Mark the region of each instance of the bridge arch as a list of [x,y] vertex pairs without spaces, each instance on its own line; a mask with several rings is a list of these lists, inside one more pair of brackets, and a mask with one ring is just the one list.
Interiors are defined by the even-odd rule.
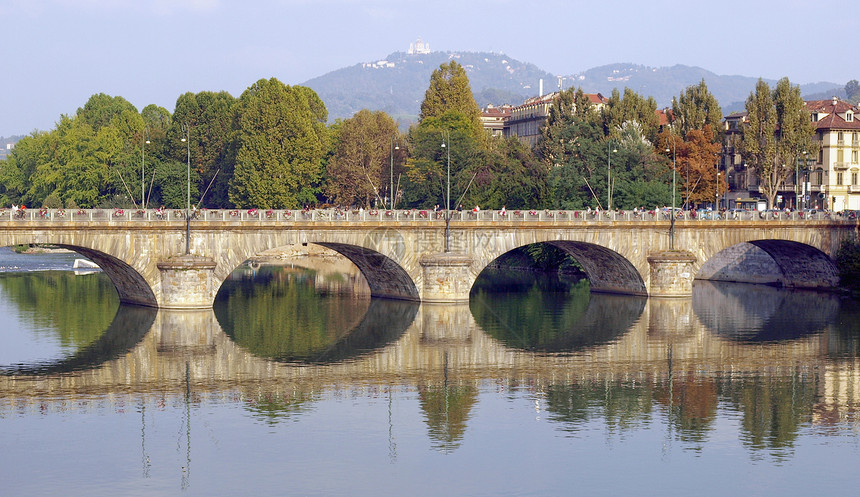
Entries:
[[716,251],[700,263],[697,279],[763,284],[767,284],[795,288],[832,288],[839,284],[839,272],[833,260],[825,253],[817,248],[807,244],[790,240],[774,239],[761,239],[742,242]]
[[358,268],[368,284],[372,296],[412,301],[422,300],[417,285],[420,275],[406,266],[410,260],[403,238],[396,230],[381,230],[357,237],[338,233],[314,232],[302,237],[263,238],[224,250],[214,272],[217,288],[221,286],[232,271],[246,261],[267,252],[276,251],[292,246],[312,244],[327,248],[336,252],[350,261]]
[[[565,252],[579,262],[589,281],[592,292],[626,294],[643,296],[648,294],[645,282],[640,271],[627,257],[608,247],[594,243],[572,240],[557,240],[535,241],[552,246]],[[514,250],[531,244],[525,243],[489,253],[493,258],[479,259],[473,262],[474,273],[478,274],[495,260]]]
[[373,296],[415,301],[420,300],[419,292],[413,279],[400,265],[391,258],[379,252],[364,247],[342,243],[322,242],[316,242],[316,244],[333,250],[344,256],[357,266],[366,280]]
[[[153,287],[139,270],[118,256],[99,250],[83,246],[64,243],[51,243],[51,245],[77,253],[97,264],[101,270],[105,273],[114,285],[121,303],[154,307],[159,306]],[[32,242],[18,240],[12,245],[27,244]]]
[[158,302],[151,286],[137,270],[124,261],[115,256],[93,249],[82,247],[60,244],[58,246],[78,253],[97,264],[113,283],[119,296],[120,302],[153,307],[158,307]]

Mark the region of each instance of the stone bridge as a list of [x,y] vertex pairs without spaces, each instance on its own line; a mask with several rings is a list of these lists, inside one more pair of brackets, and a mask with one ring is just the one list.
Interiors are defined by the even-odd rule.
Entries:
[[[114,283],[122,302],[165,308],[210,308],[223,281],[243,262],[266,251],[298,244],[317,244],[335,250],[353,262],[365,276],[373,296],[429,302],[467,301],[473,283],[480,272],[498,257],[523,245],[548,242],[572,255],[586,271],[593,291],[652,296],[690,296],[692,281],[705,265],[741,245],[755,247],[771,259],[780,274],[777,282],[787,287],[828,288],[838,285],[838,275],[832,259],[843,240],[855,236],[859,221],[851,219],[778,215],[776,219],[755,215],[740,219],[710,220],[681,217],[674,223],[660,213],[554,211],[455,213],[447,221],[442,213],[422,211],[251,211],[203,211],[190,218],[182,211],[83,210],[70,213],[60,210],[29,211],[24,215],[0,211],[0,246],[27,244],[50,244],[72,249],[98,264]],[[736,262],[732,255],[706,273],[712,275]]]

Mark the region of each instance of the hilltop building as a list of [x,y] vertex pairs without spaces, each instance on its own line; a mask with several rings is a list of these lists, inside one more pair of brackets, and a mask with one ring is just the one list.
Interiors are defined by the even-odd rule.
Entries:
[[12,151],[14,147],[15,143],[6,143],[4,144],[0,144],[0,160],[6,160],[9,155],[11,155]]
[[430,48],[429,44],[422,41],[420,37],[419,37],[416,42],[410,44],[408,51],[408,55],[415,55],[430,54]]

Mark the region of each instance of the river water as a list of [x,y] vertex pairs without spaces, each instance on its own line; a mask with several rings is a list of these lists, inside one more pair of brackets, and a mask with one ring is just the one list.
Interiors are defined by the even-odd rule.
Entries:
[[826,294],[744,285],[697,282],[691,299],[653,299],[591,294],[586,282],[564,277],[539,279],[513,270],[479,279],[468,304],[436,306],[367,298],[355,274],[290,266],[242,266],[222,288],[213,310],[179,312],[120,306],[111,282],[100,272],[71,272],[74,254],[18,255],[0,248],[0,478],[3,495],[356,495],[360,496],[761,495],[847,494],[857,492],[860,457],[860,313],[856,302]]

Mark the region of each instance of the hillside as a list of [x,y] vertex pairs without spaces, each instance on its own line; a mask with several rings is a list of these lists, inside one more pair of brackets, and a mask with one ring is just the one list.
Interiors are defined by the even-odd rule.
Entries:
[[[734,75],[718,75],[702,68],[680,65],[658,68],[625,63],[606,65],[560,78],[542,70],[533,64],[518,61],[502,54],[481,52],[433,52],[418,56],[396,51],[380,61],[358,64],[331,72],[303,83],[317,92],[328,107],[330,120],[349,117],[362,108],[385,111],[403,124],[415,121],[433,70],[449,60],[455,59],[466,69],[478,105],[520,104],[524,99],[538,94],[539,82],[543,79],[544,94],[558,89],[560,81],[563,88],[578,87],[589,93],[601,93],[607,97],[615,88],[623,92],[625,86],[644,96],[653,96],[659,107],[670,106],[673,97],[678,96],[686,87],[697,84],[703,79],[727,113],[743,109],[744,102],[754,88],[758,78]],[[823,82],[801,85],[803,98],[828,98],[834,95],[844,96],[843,84]],[[777,81],[766,80],[772,87]]]
[[[704,78],[709,89],[720,103],[726,114],[743,109],[745,100],[754,89],[759,78],[734,75],[718,75],[703,68],[680,65],[670,67],[656,68],[631,64],[613,64],[598,67],[564,78],[565,84],[579,86],[589,93],[600,92],[607,96],[615,87],[622,91],[626,86],[644,96],[652,96],[660,107],[670,106],[673,97],[677,97],[686,87],[697,84]],[[801,91],[805,99],[817,94],[828,94],[827,98],[833,96],[833,91],[844,93],[842,86],[835,83],[824,82],[801,85]],[[765,79],[770,86],[774,87],[778,81]]]
[[339,118],[348,118],[361,109],[383,110],[401,122],[415,122],[433,70],[449,60],[455,60],[467,70],[473,92],[479,105],[510,103],[517,104],[529,97],[537,94],[540,78],[544,79],[546,85],[555,81],[556,77],[532,64],[524,63],[496,53],[462,53],[432,52],[428,54],[412,55],[402,52],[395,52],[381,60],[368,63],[361,63],[331,72],[302,84],[315,90],[325,103],[331,120]]

